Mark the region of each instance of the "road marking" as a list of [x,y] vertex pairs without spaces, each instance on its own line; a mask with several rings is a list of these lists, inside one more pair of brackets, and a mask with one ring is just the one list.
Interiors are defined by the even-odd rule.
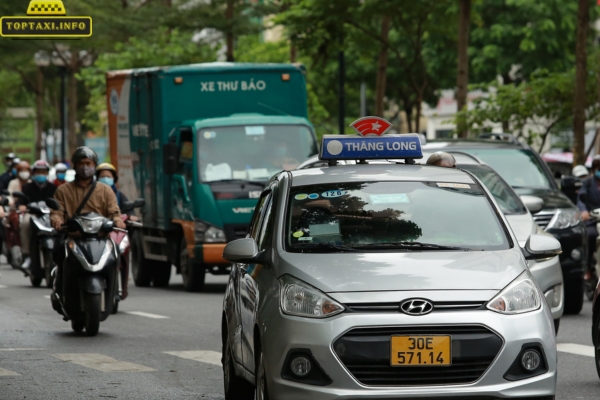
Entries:
[[170,317],[160,315],[143,312],[137,311],[126,311],[123,313],[130,314],[145,317],[155,319],[167,319]]
[[557,346],[557,350],[563,352],[591,357],[595,357],[594,350],[593,346],[582,345],[569,343],[558,343]]
[[6,288],[8,287],[4,285],[0,285],[0,288]]
[[14,372],[1,368],[0,369],[0,377],[5,376],[20,376],[20,374]]
[[128,362],[119,361],[107,356],[96,353],[76,353],[74,354],[53,354],[52,356],[64,361],[72,362],[72,363],[97,370],[103,372],[145,372],[156,371],[155,369]]
[[50,299],[51,296],[49,295],[44,295],[43,297],[47,299]]
[[40,350],[44,350],[44,348],[0,348],[0,351],[29,351]]
[[188,359],[200,362],[212,364],[220,366],[222,365],[221,359],[223,354],[213,351],[175,351],[173,352],[164,352],[164,353],[172,355],[186,359]]

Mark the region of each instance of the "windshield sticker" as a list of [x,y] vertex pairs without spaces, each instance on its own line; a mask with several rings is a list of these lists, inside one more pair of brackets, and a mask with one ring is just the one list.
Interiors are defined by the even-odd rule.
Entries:
[[467,184],[449,183],[437,183],[438,188],[439,187],[450,188],[471,189],[471,186]]
[[313,239],[313,237],[302,237],[298,238],[298,241],[312,241]]
[[299,194],[295,195],[295,200],[304,200],[308,198],[308,195],[304,193]]
[[343,196],[348,192],[344,190],[330,190],[332,191],[327,191],[322,193],[321,196],[325,197],[326,198],[334,198]]
[[211,139],[216,137],[216,132],[212,131],[204,131],[203,135],[205,139]]
[[293,233],[293,237],[298,238],[302,237],[304,234],[304,232],[300,230],[301,231],[297,231]]
[[318,199],[319,197],[320,196],[316,193],[312,193],[308,195],[308,198],[314,200],[314,199]]
[[339,223],[327,223],[323,224],[310,224],[309,229],[311,236],[312,236],[339,235],[340,233]]
[[406,193],[400,193],[398,194],[374,194],[370,195],[371,203],[374,204],[379,204],[402,203],[411,203]]
[[246,135],[263,135],[265,134],[265,130],[264,126],[246,126],[245,129]]

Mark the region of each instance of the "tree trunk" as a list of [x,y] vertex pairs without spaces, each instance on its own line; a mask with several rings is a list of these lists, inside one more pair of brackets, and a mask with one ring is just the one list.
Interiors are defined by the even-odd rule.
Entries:
[[36,160],[41,158],[41,151],[43,147],[42,140],[43,140],[44,120],[44,79],[42,69],[41,67],[37,67],[37,77],[36,100],[36,119],[35,156]]
[[589,27],[589,16],[590,0],[579,0],[577,32],[576,59],[576,76],[574,97],[573,112],[574,145],[573,150],[573,165],[585,164],[585,151],[584,147],[585,133],[586,86],[587,72],[587,55],[586,51],[587,39],[587,35]]
[[404,111],[406,115],[406,120],[408,131],[409,133],[413,131],[412,126],[413,128],[412,121],[412,106],[409,102],[405,100],[404,103]]
[[290,44],[290,63],[295,63],[297,59],[297,48],[293,41],[291,41]]
[[75,76],[78,71],[79,55],[76,51],[73,51],[71,56],[70,67],[68,70],[67,85],[67,108],[68,112],[67,117],[67,142],[68,146],[67,153],[67,158],[78,146],[77,117],[78,94],[77,92],[77,80]]
[[227,2],[226,15],[226,19],[229,20],[227,33],[226,34],[226,61],[230,62],[234,62],[234,54],[233,49],[234,45],[233,24],[234,9],[234,5],[233,0],[228,0]]
[[[387,68],[388,62],[388,47],[382,44],[379,55],[376,80],[375,111],[375,116],[383,117],[384,109],[384,101],[386,89]],[[387,42],[388,40],[391,17],[389,16],[384,16],[382,20],[381,29],[381,36],[383,41]]]
[[[459,9],[458,50],[457,81],[457,111],[463,110],[467,105],[469,64],[468,57],[469,32],[470,24],[471,0],[459,0]],[[457,130],[459,137],[466,137],[468,133],[468,129],[466,123],[466,119],[461,118],[458,122]]]
[[414,133],[420,133],[420,121],[422,110],[422,101],[423,100],[419,99],[416,105],[415,125],[415,129]]

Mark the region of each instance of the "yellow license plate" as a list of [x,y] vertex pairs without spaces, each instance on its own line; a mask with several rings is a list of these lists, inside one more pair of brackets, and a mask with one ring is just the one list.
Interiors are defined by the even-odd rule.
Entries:
[[430,366],[451,365],[451,336],[391,336],[391,366]]

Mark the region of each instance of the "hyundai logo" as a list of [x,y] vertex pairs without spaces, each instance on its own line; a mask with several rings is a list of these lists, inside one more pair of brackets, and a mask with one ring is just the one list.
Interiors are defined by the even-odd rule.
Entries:
[[404,301],[402,304],[401,302],[400,308],[405,314],[418,316],[419,315],[425,315],[429,313],[433,310],[433,304],[427,300],[421,299],[412,299]]

